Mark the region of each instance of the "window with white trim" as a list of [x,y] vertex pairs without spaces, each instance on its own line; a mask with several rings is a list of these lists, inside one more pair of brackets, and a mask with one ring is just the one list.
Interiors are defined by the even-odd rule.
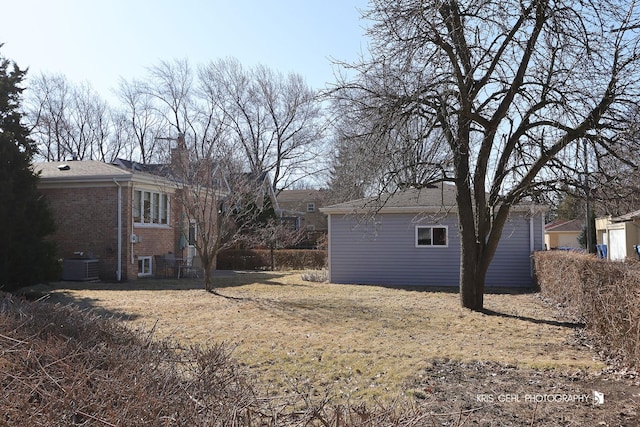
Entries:
[[152,257],[150,256],[139,256],[138,259],[138,276],[140,277],[151,276],[152,274]]
[[170,207],[168,194],[144,190],[134,190],[133,213],[134,222],[140,224],[154,224],[169,225],[169,213]]
[[188,232],[188,236],[187,242],[189,246],[195,246],[197,241],[197,224],[195,220],[191,220],[189,224]]
[[315,204],[316,203],[311,202],[307,203],[307,212],[312,213],[310,212],[315,212]]
[[416,247],[448,247],[448,230],[447,226],[416,226],[415,239],[415,243]]

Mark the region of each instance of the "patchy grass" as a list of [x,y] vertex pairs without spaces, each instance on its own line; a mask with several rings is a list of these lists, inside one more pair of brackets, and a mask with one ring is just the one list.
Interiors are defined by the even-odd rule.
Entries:
[[222,342],[235,346],[234,357],[257,376],[263,392],[279,395],[294,391],[309,391],[313,394],[389,401],[407,389],[418,372],[431,368],[434,360],[489,361],[525,368],[597,372],[605,366],[590,351],[576,342],[575,330],[579,325],[558,320],[551,309],[533,294],[488,294],[485,298],[486,313],[479,313],[460,308],[458,293],[305,282],[297,273],[250,273],[214,278],[221,296],[205,292],[197,280],[143,280],[122,284],[57,284],[49,297],[52,301],[71,302],[119,317],[133,328],[146,330],[160,338],[169,337],[185,343],[211,344]]

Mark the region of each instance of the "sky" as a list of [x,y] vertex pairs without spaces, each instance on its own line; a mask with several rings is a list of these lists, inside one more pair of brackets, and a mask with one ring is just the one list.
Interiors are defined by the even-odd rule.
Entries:
[[367,50],[367,40],[364,34],[366,22],[361,19],[361,11],[367,8],[367,0],[144,0],[6,0],[0,7],[3,17],[0,29],[0,55],[13,61],[22,69],[28,68],[26,87],[29,75],[44,73],[64,74],[72,83],[88,83],[105,98],[111,98],[120,79],[145,78],[147,68],[165,61],[187,58],[193,67],[220,58],[236,57],[246,68],[260,64],[283,73],[294,72],[302,75],[313,89],[321,89],[334,80],[333,59],[353,62]]

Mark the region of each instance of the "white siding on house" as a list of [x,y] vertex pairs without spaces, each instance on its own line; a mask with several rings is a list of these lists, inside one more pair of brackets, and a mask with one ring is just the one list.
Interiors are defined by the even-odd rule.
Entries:
[[[456,215],[450,214],[433,223],[426,221],[416,222],[414,214],[380,214],[376,225],[358,223],[358,217],[353,215],[330,214],[329,261],[331,282],[381,285],[440,286],[458,286],[460,270],[460,242]],[[539,219],[539,213],[532,222],[528,215],[518,213],[513,215],[505,227],[502,239],[488,273],[487,286],[502,286],[527,287],[532,285],[531,246],[538,250],[543,248],[543,221]],[[415,247],[415,225],[444,225],[448,227],[448,247]]]

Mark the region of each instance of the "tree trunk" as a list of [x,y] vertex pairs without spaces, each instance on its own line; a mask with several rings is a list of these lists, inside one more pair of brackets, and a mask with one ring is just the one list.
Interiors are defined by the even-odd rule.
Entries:
[[212,290],[211,276],[210,271],[210,265],[203,265],[204,282],[205,286],[205,290],[209,292]]
[[212,275],[212,271],[217,269],[217,253],[206,257],[201,257],[204,280],[205,290],[212,293],[217,294],[217,293],[214,289],[214,285]]
[[478,256],[479,248],[477,247],[470,250],[461,249],[460,270],[460,290],[461,306],[475,311],[479,311],[483,309],[483,300],[487,266],[485,266],[483,260]]
[[207,292],[211,292],[213,288],[211,273],[212,268],[215,266],[215,258],[208,256],[201,256],[202,267],[203,271],[205,289]]
[[270,267],[271,271],[275,271],[275,257],[274,250],[275,252],[274,246],[272,243],[270,246]]
[[471,209],[459,209],[461,250],[460,255],[460,288],[461,306],[480,312],[483,308],[483,298],[487,273],[488,269],[497,249],[503,229],[509,213],[508,206],[498,210],[491,223],[484,222],[482,228],[476,231],[474,217],[475,212]]
[[476,219],[477,208],[472,201],[471,192],[466,180],[461,180],[456,183],[457,189],[458,214],[460,238],[460,278],[459,282],[461,303],[463,307],[476,311],[483,310],[483,300],[486,272],[488,268],[488,262],[486,256],[486,247],[483,243],[485,239],[483,230],[476,230],[477,225],[480,221]]

